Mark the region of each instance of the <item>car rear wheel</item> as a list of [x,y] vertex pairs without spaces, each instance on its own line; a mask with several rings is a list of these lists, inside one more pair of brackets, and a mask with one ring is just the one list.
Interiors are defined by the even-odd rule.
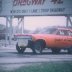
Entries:
[[35,52],[38,54],[41,54],[45,46],[45,43],[41,40],[37,40],[34,45]]
[[18,42],[16,45],[16,51],[17,49],[18,53],[23,54],[26,48],[20,47],[18,46]]
[[57,54],[60,53],[60,49],[54,48],[52,49],[51,49],[53,54]]

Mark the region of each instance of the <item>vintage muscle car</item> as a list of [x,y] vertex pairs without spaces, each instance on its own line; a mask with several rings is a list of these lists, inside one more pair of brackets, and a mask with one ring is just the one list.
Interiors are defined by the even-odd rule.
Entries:
[[54,27],[52,28],[48,28],[46,32],[42,32],[38,34],[16,34],[15,36],[17,39],[16,49],[18,52],[19,53],[23,53],[24,52],[26,48],[31,48],[33,51],[33,53],[42,53],[42,51],[46,48],[53,50],[52,51],[52,53],[59,53],[61,49],[67,49],[68,53],[72,53],[72,30],[70,28],[60,27]]

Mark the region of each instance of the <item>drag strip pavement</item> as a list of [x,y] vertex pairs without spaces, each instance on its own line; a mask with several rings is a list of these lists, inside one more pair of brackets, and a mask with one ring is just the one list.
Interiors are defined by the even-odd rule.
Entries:
[[53,54],[50,52],[43,53],[42,55],[38,54],[37,55],[33,55],[31,50],[30,49],[26,49],[26,50],[24,54],[18,54],[15,48],[15,46],[10,46],[2,48],[0,50],[0,64],[6,64],[7,63],[9,64],[12,63],[10,64],[15,63],[23,63],[36,62],[41,62],[54,61],[72,61],[72,55],[66,54],[67,53],[56,54],[58,55],[54,54]]
[[[0,48],[0,66],[5,67],[9,66],[8,67],[8,69],[14,68],[13,67],[15,68],[16,67],[21,66],[25,64],[34,63],[46,62],[57,61],[72,61],[72,55],[66,53],[56,54],[58,55],[54,54],[54,56],[50,51],[42,54],[40,55],[41,54],[33,55],[31,50],[30,49],[26,49],[25,53],[23,54],[18,54],[17,51],[16,51],[14,46],[10,46],[12,47],[8,46],[10,47]],[[10,68],[10,67],[11,67],[12,68]],[[14,67],[14,66],[15,66],[15,67]]]

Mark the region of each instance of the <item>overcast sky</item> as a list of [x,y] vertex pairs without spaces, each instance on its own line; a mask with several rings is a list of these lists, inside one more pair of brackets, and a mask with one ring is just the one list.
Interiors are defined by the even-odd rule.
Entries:
[[[25,29],[31,30],[35,30],[37,28],[41,28],[49,26],[65,26],[66,24],[66,17],[62,16],[28,16],[30,17],[25,17],[24,20],[24,25]],[[6,24],[5,18],[0,18],[0,24]],[[16,26],[17,24],[17,19],[14,19],[13,22],[13,26]]]

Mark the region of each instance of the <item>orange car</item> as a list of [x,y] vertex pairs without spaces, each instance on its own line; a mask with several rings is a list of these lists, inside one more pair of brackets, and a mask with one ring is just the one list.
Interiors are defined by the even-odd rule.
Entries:
[[17,39],[17,41],[16,48],[19,53],[23,53],[24,52],[26,48],[31,48],[33,51],[33,53],[42,53],[42,51],[46,48],[51,49],[53,53],[59,53],[61,49],[67,49],[68,51],[68,53],[72,53],[72,30],[68,28],[63,28],[55,27],[53,28],[48,28],[47,31],[39,33],[40,34],[19,34],[15,35]]

